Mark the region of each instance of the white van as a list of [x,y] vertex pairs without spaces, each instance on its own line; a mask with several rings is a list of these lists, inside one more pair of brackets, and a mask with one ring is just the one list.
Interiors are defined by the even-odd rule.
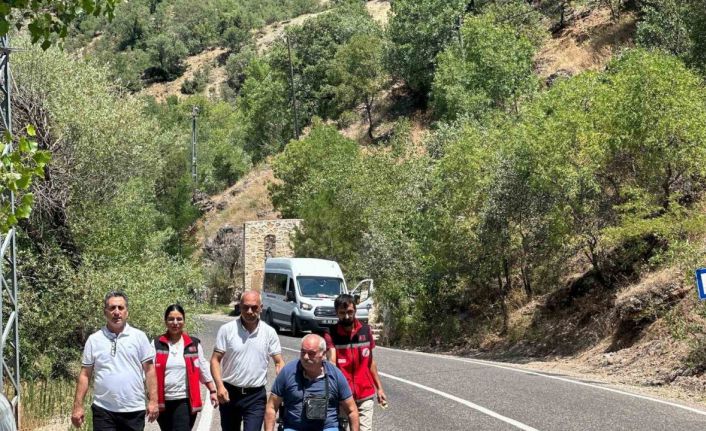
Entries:
[[[334,300],[339,294],[348,293],[345,279],[338,263],[329,260],[306,258],[270,258],[266,260],[262,292],[263,310],[263,319],[275,329],[285,327],[290,329],[296,337],[304,330],[320,331],[337,323],[337,318],[334,307]],[[368,312],[373,302],[369,294],[365,301],[358,306],[357,317],[367,322]]]

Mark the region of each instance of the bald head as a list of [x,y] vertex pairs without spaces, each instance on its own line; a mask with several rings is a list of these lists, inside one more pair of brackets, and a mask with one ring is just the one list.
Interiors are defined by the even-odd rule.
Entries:
[[255,302],[259,305],[261,305],[261,296],[259,292],[254,290],[247,290],[242,293],[241,298],[241,302],[250,303]]
[[324,339],[320,336],[316,334],[309,334],[304,336],[301,343],[302,349],[307,350],[317,350],[320,352],[324,352],[326,349],[326,343]]
[[246,290],[241,296],[240,304],[239,305],[241,313],[241,321],[250,332],[258,325],[260,312],[261,312],[261,297],[259,292],[252,290]]

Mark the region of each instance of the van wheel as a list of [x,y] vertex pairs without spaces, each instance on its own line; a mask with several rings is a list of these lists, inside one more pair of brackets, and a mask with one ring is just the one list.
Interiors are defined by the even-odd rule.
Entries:
[[293,336],[297,337],[301,336],[301,330],[298,323],[296,316],[292,316],[291,321],[291,331]]
[[274,329],[276,330],[274,331],[278,331],[281,329],[275,323],[273,317],[271,309],[268,308],[265,314],[265,322]]

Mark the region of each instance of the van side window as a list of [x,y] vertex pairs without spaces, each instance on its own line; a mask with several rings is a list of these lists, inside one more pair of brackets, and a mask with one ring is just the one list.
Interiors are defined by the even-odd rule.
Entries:
[[288,276],[285,274],[269,273],[265,273],[264,286],[264,291],[270,293],[281,295],[285,295],[285,290],[287,283]]

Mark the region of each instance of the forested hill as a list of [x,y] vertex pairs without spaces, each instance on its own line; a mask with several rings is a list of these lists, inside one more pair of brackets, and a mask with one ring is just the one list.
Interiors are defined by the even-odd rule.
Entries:
[[[661,383],[700,378],[706,366],[703,343],[706,311],[689,292],[692,271],[706,258],[704,204],[706,137],[706,8],[702,0],[488,1],[446,0],[342,1],[294,0],[133,0],[116,4],[113,18],[79,12],[63,42],[65,50],[32,48],[19,34],[14,40],[29,50],[14,57],[16,123],[36,125],[38,146],[53,153],[45,181],[34,184],[35,210],[23,226],[21,271],[24,311],[24,370],[27,376],[69,375],[85,336],[99,323],[95,305],[109,288],[125,288],[131,296],[131,320],[152,332],[159,330],[161,305],[179,300],[195,311],[217,286],[237,283],[199,260],[193,232],[207,208],[199,196],[225,195],[254,183],[263,192],[251,201],[273,214],[304,219],[304,228],[294,240],[298,254],[339,260],[349,278],[374,277],[390,343],[452,346],[526,355],[582,355],[602,367],[607,354],[616,367],[643,367],[640,379]],[[198,152],[196,177],[192,177],[190,149],[192,114],[196,113]],[[644,363],[648,349],[660,363]],[[66,330],[55,331],[58,316]],[[270,167],[274,179],[265,191]],[[45,316],[49,307],[61,315]]]

